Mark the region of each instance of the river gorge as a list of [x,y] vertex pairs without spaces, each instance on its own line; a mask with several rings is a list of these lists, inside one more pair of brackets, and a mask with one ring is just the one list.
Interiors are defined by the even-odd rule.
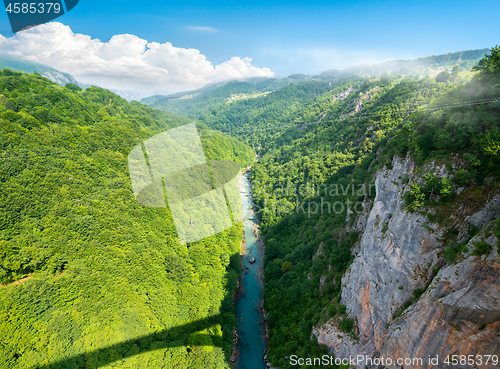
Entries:
[[252,207],[252,200],[250,176],[251,172],[247,171],[242,175],[239,188],[242,201],[242,219],[244,235],[244,239],[241,249],[242,274],[241,274],[236,307],[236,314],[238,322],[237,335],[238,333],[237,355],[234,368],[239,369],[247,368],[258,369],[266,369],[263,356],[266,348],[266,342],[264,316],[262,310],[262,298],[261,293],[263,286],[263,259],[264,253],[262,241],[258,234],[258,219]]

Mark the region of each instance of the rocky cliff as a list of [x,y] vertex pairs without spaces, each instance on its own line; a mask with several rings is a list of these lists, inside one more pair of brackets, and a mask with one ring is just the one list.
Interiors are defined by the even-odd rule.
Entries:
[[[371,358],[391,358],[394,363],[385,367],[402,367],[395,364],[398,358],[410,358],[403,366],[407,368],[430,368],[435,362],[429,363],[428,358],[439,356],[439,367],[447,367],[444,361],[448,355],[485,355],[500,354],[500,260],[497,247],[498,241],[493,232],[493,222],[499,215],[500,194],[490,193],[482,204],[472,209],[462,209],[453,216],[453,228],[462,242],[467,242],[467,230],[472,226],[477,230],[475,236],[468,240],[463,256],[455,263],[449,264],[443,260],[443,239],[448,230],[436,223],[429,222],[428,217],[420,212],[410,212],[404,209],[405,202],[402,196],[410,184],[417,182],[420,174],[415,174],[415,166],[411,158],[402,159],[394,158],[392,169],[380,171],[376,177],[376,196],[368,218],[361,217],[357,224],[363,231],[360,243],[355,249],[356,258],[342,279],[342,304],[347,306],[348,315],[357,321],[358,335],[348,334],[341,331],[334,320],[315,327],[313,332],[318,338],[319,343],[327,345],[330,352],[340,359],[358,355],[367,355]],[[431,172],[439,176],[448,176],[446,167],[430,163],[421,172]],[[471,253],[475,244],[480,241],[491,246],[487,255],[475,256]],[[476,356],[471,362],[459,365],[462,369],[476,367],[480,356]],[[482,368],[495,368],[492,360],[488,364],[482,363]],[[363,363],[358,367],[376,366]]]

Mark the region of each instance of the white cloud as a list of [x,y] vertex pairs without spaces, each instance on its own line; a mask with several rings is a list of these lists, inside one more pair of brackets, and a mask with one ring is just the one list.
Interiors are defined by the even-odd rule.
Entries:
[[212,82],[253,77],[274,77],[274,73],[268,68],[253,67],[251,58],[234,57],[219,65],[213,66],[199,50],[179,48],[168,42],[162,44],[145,40],[130,34],[115,35],[107,43],[86,35],[73,33],[70,27],[57,22],[52,22],[18,33],[11,38],[0,37],[0,53],[25,58],[29,60],[47,65],[72,75],[80,82],[87,84],[96,84],[105,88],[130,91],[144,95],[175,93],[198,88]]
[[217,32],[217,29],[210,27],[194,26],[190,26],[186,29],[197,31],[210,32]]

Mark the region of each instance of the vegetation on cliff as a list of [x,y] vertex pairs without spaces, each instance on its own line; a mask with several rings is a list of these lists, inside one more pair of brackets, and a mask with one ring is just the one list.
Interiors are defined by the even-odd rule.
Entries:
[[[347,97],[341,100],[337,90],[327,92],[313,102],[301,107],[301,116],[312,116],[321,122],[305,127],[290,127],[267,147],[252,174],[255,198],[262,215],[262,227],[266,242],[265,279],[265,306],[267,310],[270,336],[268,356],[273,364],[282,367],[291,366],[286,357],[294,354],[304,357],[317,355],[323,351],[311,338],[311,326],[332,316],[336,317],[342,330],[349,331],[350,323],[343,318],[342,309],[328,308],[340,304],[341,278],[353,257],[351,252],[359,234],[351,231],[351,222],[367,208],[375,194],[369,190],[373,174],[384,166],[389,167],[393,156],[410,154],[421,164],[433,160],[448,161],[452,155],[465,164],[450,173],[450,178],[439,178],[429,173],[422,184],[414,186],[406,196],[409,211],[414,211],[426,204],[453,204],[457,196],[456,189],[465,183],[471,186],[494,185],[500,176],[499,123],[500,89],[497,81],[499,48],[495,47],[476,69],[476,77],[467,82],[461,73],[452,74],[444,83],[428,77],[417,79],[388,77],[344,82],[340,89],[355,88]],[[477,255],[491,250],[480,243],[474,251]],[[445,262],[453,262],[449,251],[443,255]]]

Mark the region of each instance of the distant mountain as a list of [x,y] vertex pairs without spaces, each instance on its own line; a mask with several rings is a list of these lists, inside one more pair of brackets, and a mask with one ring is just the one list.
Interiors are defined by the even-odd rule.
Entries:
[[248,98],[261,94],[275,90],[292,82],[285,79],[267,78],[263,79],[240,81],[233,80],[233,81],[215,84],[211,84],[197,90],[183,92],[165,96],[159,95],[148,97],[141,100],[141,102],[158,109],[171,112],[175,111],[177,114],[193,118],[210,107],[216,105],[239,99]]
[[134,101],[140,101],[143,96],[142,94],[132,91],[111,89],[109,90],[123,98],[129,102]]
[[242,80],[236,80],[207,85],[197,90],[182,92],[170,95],[159,95],[143,98],[141,102],[154,108],[170,112],[195,119],[206,112],[210,108],[232,102],[254,98],[277,90],[291,84],[296,84],[302,82],[318,80],[318,77],[301,74],[294,74],[284,78],[265,78],[259,77]]
[[[27,73],[33,73],[34,71],[53,82],[63,86],[70,83],[80,86],[81,88],[96,87],[102,87],[95,84],[85,84],[77,82],[75,78],[69,74],[57,70],[48,66],[18,58],[14,58],[5,56],[0,56],[0,70],[4,69],[8,69],[16,71],[21,71]],[[130,102],[134,100],[139,101],[143,96],[133,91],[117,90],[109,90]]]
[[141,102],[150,106],[158,101],[162,100],[167,101],[172,100],[177,100],[189,98],[193,97],[201,93],[205,92],[209,92],[222,85],[228,83],[227,81],[219,83],[211,83],[206,85],[201,88],[194,90],[181,92],[168,95],[155,95],[148,97],[142,98]]
[[482,58],[489,53],[489,49],[472,50],[462,51],[408,60],[396,60],[377,64],[356,66],[341,70],[334,69],[325,71],[320,74],[319,78],[337,78],[355,74],[368,75],[374,76],[381,75],[385,73],[395,75],[408,75],[412,74],[427,75],[433,72],[458,65],[462,71],[472,68]]
[[462,71],[472,68],[484,55],[488,53],[489,49],[477,49],[432,56],[410,60],[399,60],[386,62],[378,64],[356,66],[341,70],[337,69],[328,70],[317,75],[293,74],[284,78],[255,78],[242,81],[233,81],[207,85],[197,90],[182,92],[170,95],[159,95],[143,98],[141,102],[154,108],[195,119],[200,119],[208,124],[207,115],[212,111],[226,110],[229,103],[252,99],[280,89],[292,84],[323,81],[330,82],[338,81],[344,78],[356,75],[365,76],[380,76],[384,74],[389,74],[395,76],[422,76],[427,75],[434,76],[440,71],[458,65]]
[[[134,91],[124,90],[108,89],[108,90],[121,97],[127,101],[130,102],[135,100],[136,101],[140,101],[142,97],[144,96]],[[97,84],[93,84],[79,83],[79,86],[83,89],[94,87],[105,88]]]
[[55,69],[45,65],[38,63],[33,62],[18,58],[14,58],[6,56],[0,56],[0,70],[5,69],[10,69],[16,71],[21,71],[27,73],[32,73],[35,71],[44,77],[47,78],[53,82],[63,86],[68,83],[79,85],[77,81],[69,74],[61,72]]

